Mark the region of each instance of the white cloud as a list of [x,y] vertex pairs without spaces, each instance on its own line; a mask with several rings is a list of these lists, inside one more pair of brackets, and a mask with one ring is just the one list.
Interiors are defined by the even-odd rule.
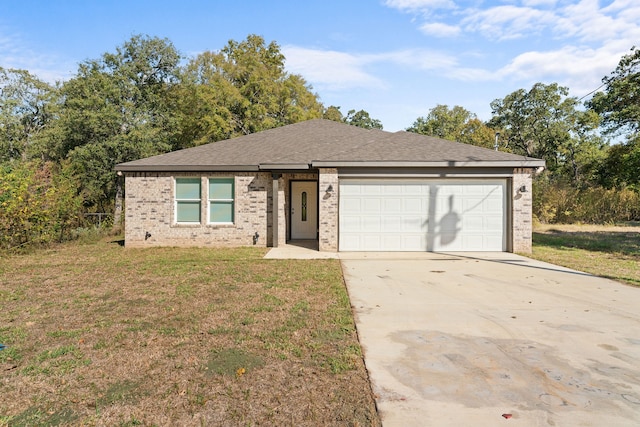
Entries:
[[405,11],[428,10],[442,8],[455,8],[455,3],[451,0],[386,0],[384,4],[389,7]]
[[314,85],[320,85],[329,90],[335,90],[350,87],[379,87],[382,83],[379,79],[364,70],[364,66],[368,61],[361,56],[353,55],[342,52],[310,49],[293,46],[283,46],[282,51],[285,56],[287,71],[302,75]]
[[37,53],[20,40],[20,38],[11,34],[1,34],[2,30],[0,27],[0,66],[4,68],[25,69],[40,79],[51,84],[61,81],[69,79],[77,67],[75,62],[62,60],[54,55]]
[[555,82],[568,87],[575,96],[582,96],[599,86],[602,78],[610,73],[617,65],[621,57],[625,52],[621,52],[619,48],[611,45],[598,48],[580,48],[572,46],[566,46],[559,49],[545,52],[534,51],[523,53],[517,56],[508,64],[495,73],[502,78],[509,80],[527,81],[533,83],[541,81],[546,82]]
[[419,27],[421,31],[426,34],[438,37],[454,37],[460,34],[461,30],[459,26],[454,26],[442,23],[427,23]]
[[558,0],[522,0],[522,5],[526,7],[534,7],[541,6],[552,7],[556,5],[557,1]]
[[312,84],[328,90],[337,90],[349,88],[385,88],[387,84],[367,69],[379,65],[393,65],[420,70],[449,70],[457,66],[457,61],[455,57],[440,52],[423,49],[408,49],[372,54],[363,54],[357,55],[336,51],[311,49],[295,46],[286,46],[281,49],[286,58],[286,71],[302,75]]
[[366,56],[370,62],[381,62],[394,63],[400,65],[407,66],[415,69],[428,70],[435,70],[450,69],[458,64],[454,56],[435,51],[423,49],[407,49],[403,50]]
[[532,33],[540,33],[543,29],[551,24],[556,20],[554,14],[550,12],[528,7],[520,7],[507,5],[495,7],[485,10],[477,10],[471,13],[461,21],[461,25],[469,32],[476,32],[480,33],[489,39],[498,40],[503,40],[519,38]]
[[626,6],[620,3],[614,3],[606,8],[600,8],[597,0],[583,0],[575,4],[568,6],[561,11],[554,29],[564,37],[575,37],[584,42],[599,42],[625,39],[636,40],[640,39],[640,28],[637,23],[640,18],[640,6],[620,8]]

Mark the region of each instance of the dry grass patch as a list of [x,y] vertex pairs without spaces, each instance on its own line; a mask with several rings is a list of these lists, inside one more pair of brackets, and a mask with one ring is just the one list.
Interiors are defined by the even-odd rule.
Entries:
[[66,245],[25,255],[5,256],[0,262],[0,342],[8,346],[0,352],[1,377],[0,425],[20,426],[43,425],[379,425],[340,268],[337,260],[263,260],[264,250],[252,248],[234,249],[126,249],[113,242],[104,241],[89,245]]
[[609,225],[555,225],[539,225],[535,227],[533,235],[533,251],[532,258],[565,266],[571,268],[640,287],[640,226],[636,225],[617,226]]

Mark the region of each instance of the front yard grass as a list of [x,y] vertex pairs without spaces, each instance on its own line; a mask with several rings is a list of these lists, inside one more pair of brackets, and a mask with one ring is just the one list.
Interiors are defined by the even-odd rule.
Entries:
[[533,239],[533,251],[532,258],[560,265],[635,286],[640,286],[640,226],[632,224],[623,226],[573,225],[557,225],[539,225],[534,228]]
[[380,425],[365,369],[338,260],[263,260],[265,249],[180,249],[176,248],[126,249],[114,242],[105,240],[92,244],[67,244],[23,255],[1,256],[0,266],[0,342],[7,347],[0,352],[0,426],[55,425],[280,425],[311,426],[324,425],[357,426]]

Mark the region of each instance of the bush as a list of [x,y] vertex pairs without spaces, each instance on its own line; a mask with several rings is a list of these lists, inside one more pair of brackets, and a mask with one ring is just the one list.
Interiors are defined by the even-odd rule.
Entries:
[[12,163],[0,166],[0,249],[9,249],[64,240],[68,237],[71,230],[77,226],[82,205],[77,193],[77,184],[64,168],[55,167],[52,163],[32,162]]
[[542,223],[586,223],[599,224],[632,221],[640,220],[640,193],[631,188],[618,189],[614,188],[609,189],[601,187],[587,187],[580,189],[564,181],[551,181],[543,176],[536,179],[534,183],[534,190],[533,213],[536,220]]

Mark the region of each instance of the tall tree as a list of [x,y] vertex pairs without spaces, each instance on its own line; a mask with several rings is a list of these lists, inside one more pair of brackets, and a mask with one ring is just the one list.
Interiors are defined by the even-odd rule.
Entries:
[[495,141],[495,132],[487,126],[473,113],[460,106],[455,106],[451,109],[446,105],[438,105],[431,109],[426,117],[419,117],[406,131],[438,137],[444,139],[490,148],[494,147]]
[[173,128],[172,108],[175,85],[179,82],[179,67],[180,55],[169,40],[136,35],[116,49],[116,53],[104,53],[100,59],[87,61],[80,65],[77,75],[65,83],[62,89],[64,100],[56,141],[55,155],[60,159],[69,158],[76,171],[83,175],[82,190],[86,205],[91,209],[106,211],[112,207],[116,196],[122,194],[121,182],[113,171],[114,164],[168,151],[172,148]]
[[252,133],[321,116],[322,106],[309,84],[299,75],[286,73],[284,66],[284,56],[276,42],[266,43],[262,37],[250,34],[245,41],[239,42],[232,40],[218,52],[205,52],[190,61],[185,70],[179,105],[181,134],[178,138],[182,147],[196,144],[200,144]]
[[520,89],[501,99],[494,100],[491,104],[493,116],[488,125],[499,130],[507,139],[509,146],[514,153],[545,159],[549,170],[578,179],[583,165],[580,164],[581,159],[589,158],[588,154],[601,149],[604,141],[597,135],[598,118],[591,112],[578,110],[579,103],[575,97],[568,97],[568,89],[555,83],[549,84],[536,83],[529,91]]
[[633,47],[630,53],[622,57],[616,69],[608,76],[603,78],[604,91],[597,92],[586,105],[601,116],[607,132],[623,134],[626,142],[613,145],[607,149],[607,157],[599,169],[599,176],[601,184],[607,187],[616,187],[620,188],[631,186],[640,191],[640,138],[640,48]]
[[631,53],[622,57],[617,67],[610,75],[602,79],[606,90],[596,93],[587,105],[602,116],[603,120],[609,131],[627,131],[629,139],[637,139],[640,128],[640,48],[632,47]]
[[39,140],[40,134],[57,118],[58,94],[57,88],[47,84],[25,70],[5,69],[0,67],[0,162],[12,160],[26,160],[32,157],[43,157]]

